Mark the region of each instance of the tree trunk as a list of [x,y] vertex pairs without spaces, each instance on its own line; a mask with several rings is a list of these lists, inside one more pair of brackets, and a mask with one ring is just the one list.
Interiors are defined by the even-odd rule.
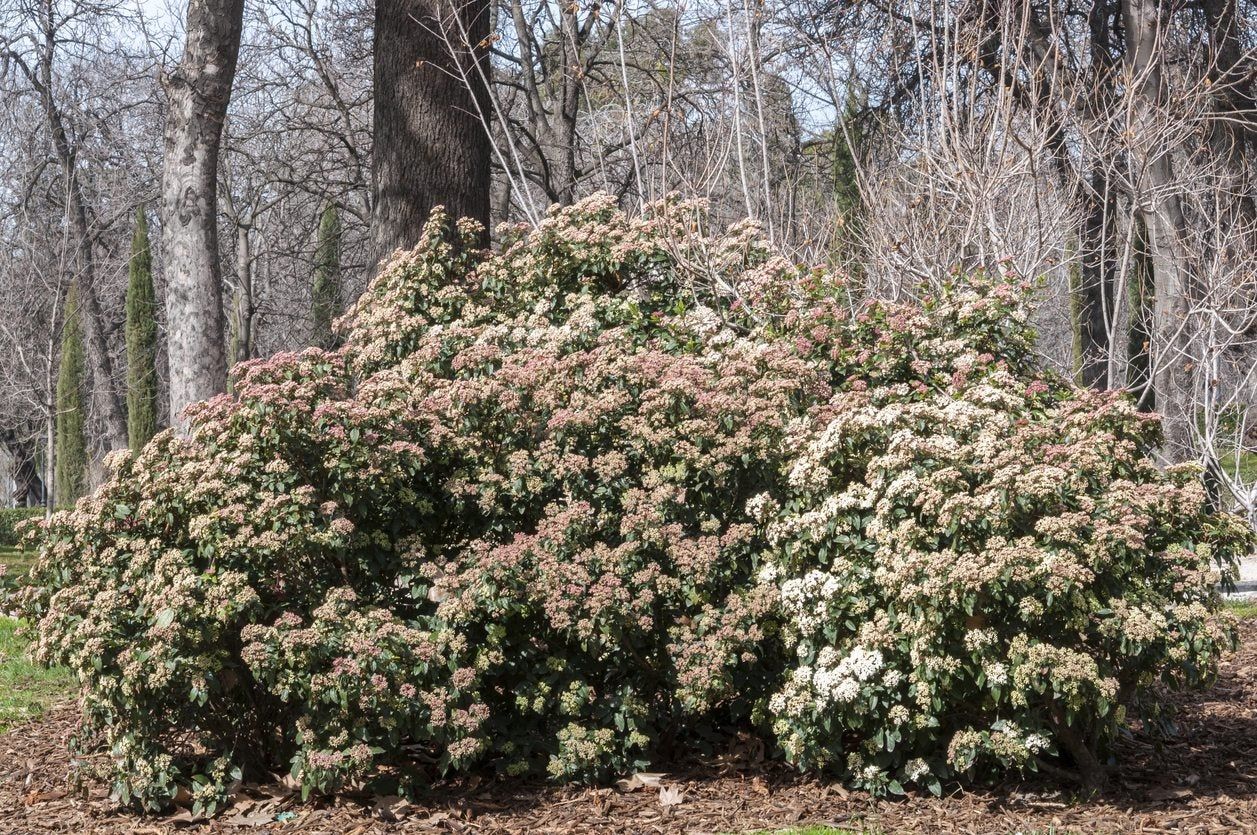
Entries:
[[251,359],[253,349],[253,325],[254,311],[252,263],[253,259],[250,232],[248,226],[238,225],[236,232],[236,274],[237,284],[230,315],[230,331],[231,335],[229,359],[232,365]]
[[170,413],[175,426],[186,428],[182,413],[187,406],[226,390],[222,287],[217,236],[217,174],[220,139],[236,67],[242,27],[243,0],[189,0],[185,51],[178,67],[167,82],[170,104],[166,127],[162,201],[164,251],[166,260]]
[[50,40],[42,53],[37,76],[32,75],[31,80],[39,95],[58,161],[66,179],[66,215],[75,240],[74,265],[82,312],[81,322],[86,339],[86,356],[91,382],[93,406],[101,425],[105,446],[109,449],[125,448],[127,444],[126,420],[122,400],[115,385],[113,364],[106,337],[104,320],[97,292],[95,262],[87,205],[77,173],[76,151],[66,130],[61,111],[53,94],[52,63],[55,45]]
[[1231,232],[1231,241],[1221,254],[1226,261],[1236,264],[1257,245],[1257,207],[1254,203],[1248,157],[1257,134],[1252,117],[1257,108],[1253,92],[1254,65],[1251,53],[1244,49],[1242,41],[1244,34],[1236,0],[1204,0],[1202,7],[1205,14],[1209,41],[1207,79],[1213,99],[1214,116],[1209,123],[1209,141],[1221,179],[1220,193],[1223,228]]
[[36,451],[34,443],[28,440],[18,440],[15,433],[6,433],[0,441],[0,447],[8,452],[12,462],[11,472],[6,475],[12,478],[13,486],[11,498],[15,506],[20,507],[37,506],[42,500],[44,492],[43,486],[36,463]]
[[1163,49],[1159,0],[1129,0],[1122,8],[1135,123],[1131,126],[1138,144],[1131,160],[1136,204],[1147,229],[1154,288],[1153,323],[1155,400],[1163,418],[1166,457],[1174,462],[1188,459],[1191,453],[1191,375],[1189,305],[1190,277],[1183,245],[1185,221],[1173,169],[1172,149],[1157,141],[1161,119],[1159,113],[1167,95],[1161,60]]
[[1083,201],[1082,226],[1080,233],[1079,325],[1080,331],[1080,368],[1082,384],[1092,388],[1105,389],[1112,387],[1110,325],[1115,315],[1114,289],[1116,282],[1116,269],[1112,231],[1116,210],[1114,197],[1107,178],[1101,170],[1092,171]]
[[487,126],[488,98],[484,82],[489,72],[485,42],[489,32],[490,6],[487,0],[377,0],[374,33],[374,112],[372,173],[375,198],[371,232],[373,260],[379,265],[396,249],[414,246],[433,206],[444,205],[453,217],[470,217],[488,226],[490,202],[490,145]]
[[1137,405],[1141,410],[1150,411],[1156,408],[1155,389],[1152,378],[1152,302],[1154,294],[1147,230],[1142,215],[1137,214],[1132,218],[1133,254],[1133,263],[1129,278],[1128,295],[1129,320],[1126,387],[1135,394]]

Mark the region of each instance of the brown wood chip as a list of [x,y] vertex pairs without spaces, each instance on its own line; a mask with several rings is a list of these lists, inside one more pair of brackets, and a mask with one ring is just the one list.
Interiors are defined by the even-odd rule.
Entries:
[[[615,789],[596,790],[471,777],[442,782],[428,801],[411,804],[392,797],[343,797],[295,806],[289,785],[246,786],[237,805],[213,821],[133,816],[112,808],[100,786],[75,787],[69,780],[72,768],[65,743],[78,718],[72,705],[62,705],[0,737],[0,835],[44,835],[48,833],[134,834],[279,832],[315,835],[398,835],[412,833],[734,833],[814,823],[891,833],[978,833],[1032,831],[1062,833],[1257,833],[1257,622],[1243,623],[1240,648],[1223,663],[1216,684],[1205,693],[1169,695],[1179,708],[1180,738],[1158,750],[1138,729],[1119,748],[1120,769],[1107,793],[1089,800],[1080,799],[1073,788],[1042,778],[980,789],[951,790],[940,799],[924,794],[883,801],[765,762],[754,746],[744,744],[732,755],[705,765],[675,765],[662,774],[642,774]],[[279,804],[298,815],[290,821],[274,820]]]

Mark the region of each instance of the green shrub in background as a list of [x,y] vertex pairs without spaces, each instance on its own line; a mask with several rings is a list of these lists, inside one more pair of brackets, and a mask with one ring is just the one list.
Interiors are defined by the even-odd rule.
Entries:
[[189,787],[199,810],[217,809],[231,780],[285,766],[311,792],[364,784],[400,790],[444,771],[480,768],[598,781],[744,729],[774,735],[785,758],[883,792],[1043,764],[1090,774],[1130,710],[1155,716],[1156,681],[1193,685],[1207,679],[1230,631],[1217,617],[1213,581],[1250,542],[1244,525],[1203,509],[1196,481],[1149,466],[1156,420],[1034,371],[1017,289],[979,276],[920,306],[852,305],[840,279],[798,269],[775,254],[751,224],[706,237],[697,207],[671,204],[632,220],[599,196],[559,211],[494,255],[471,249],[477,230],[434,215],[419,246],[384,269],[351,313],[344,348],[283,355],[237,367],[232,392],[193,409],[190,437],[161,433],[137,455],[116,454],[105,486],[45,526],[25,613],[38,623],[37,657],[73,668],[83,684],[81,748],[106,747],[114,756],[99,766],[119,799],[156,809]]
[[21,523],[29,519],[36,519],[44,516],[44,507],[20,507],[18,508],[0,508],[0,550],[18,547],[21,536],[18,527]]
[[137,208],[128,269],[128,283],[125,300],[125,327],[127,366],[126,389],[128,437],[130,449],[137,451],[157,432],[159,403],[157,365],[158,336],[157,305],[152,276],[152,264],[146,211],[142,206]]
[[342,314],[341,259],[341,223],[336,203],[329,202],[322,211],[318,228],[311,293],[312,342],[318,347],[329,348],[336,347],[332,324]]
[[88,460],[86,429],[87,407],[86,387],[87,383],[86,360],[76,288],[72,286],[65,299],[60,353],[58,359],[58,373],[55,396],[56,414],[53,497],[57,506],[71,506],[87,490]]

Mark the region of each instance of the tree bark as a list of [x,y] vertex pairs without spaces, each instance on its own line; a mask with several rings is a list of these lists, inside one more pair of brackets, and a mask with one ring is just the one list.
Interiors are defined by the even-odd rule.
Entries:
[[167,81],[170,104],[166,127],[162,195],[163,237],[166,262],[170,413],[175,426],[186,429],[182,413],[188,405],[225,391],[226,379],[221,271],[217,235],[217,177],[220,140],[236,67],[242,28],[243,0],[190,0],[186,27],[187,37],[181,63]]
[[489,34],[490,6],[487,0],[377,0],[374,33],[374,113],[372,169],[374,200],[371,235],[373,260],[379,265],[396,249],[414,246],[433,206],[444,205],[453,217],[470,217],[489,227],[491,143],[483,119],[488,119],[488,94],[484,82],[489,72],[485,41]]
[[1254,68],[1252,54],[1243,47],[1242,39],[1244,35],[1237,0],[1204,0],[1202,7],[1205,14],[1209,42],[1207,76],[1213,99],[1215,117],[1209,122],[1209,142],[1218,161],[1226,163],[1221,171],[1221,206],[1226,224],[1242,247],[1231,246],[1224,254],[1230,260],[1242,258],[1257,242],[1257,208],[1254,204],[1248,157],[1257,135],[1252,115],[1257,111],[1257,99],[1254,94]]
[[1151,411],[1157,408],[1152,373],[1152,304],[1154,293],[1147,229],[1142,215],[1136,213],[1132,219],[1133,253],[1133,264],[1129,274],[1128,295],[1129,323],[1128,336],[1126,388],[1135,394],[1137,406],[1142,410]]
[[12,460],[12,472],[8,474],[13,480],[12,500],[17,507],[35,507],[43,500],[44,488],[36,464],[37,452],[32,441],[18,439],[15,433],[7,432],[0,440],[0,446],[7,450]]
[[1081,335],[1080,373],[1083,385],[1098,389],[1108,389],[1115,384],[1110,372],[1111,363],[1110,324],[1115,314],[1114,288],[1117,280],[1112,229],[1116,213],[1116,202],[1107,177],[1102,171],[1096,170],[1091,173],[1086,191],[1082,198],[1083,206],[1080,242],[1079,324]]
[[252,269],[253,255],[249,226],[238,225],[236,231],[236,273],[237,285],[230,315],[230,330],[231,334],[229,359],[232,365],[251,359],[253,350],[253,322],[255,311],[253,292],[253,273]]
[[1164,106],[1167,94],[1161,59],[1164,49],[1159,0],[1127,0],[1122,9],[1135,122],[1131,127],[1137,137],[1148,137],[1131,157],[1135,186],[1133,197],[1147,230],[1154,289],[1153,322],[1155,400],[1163,418],[1166,457],[1173,461],[1187,460],[1191,453],[1190,369],[1189,295],[1191,282],[1183,244],[1185,220],[1173,170],[1172,149],[1157,143],[1159,120],[1158,111]]

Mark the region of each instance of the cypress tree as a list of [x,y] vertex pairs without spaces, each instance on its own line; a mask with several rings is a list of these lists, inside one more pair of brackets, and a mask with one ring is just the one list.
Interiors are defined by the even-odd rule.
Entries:
[[838,210],[840,228],[837,243],[837,254],[846,262],[853,275],[860,271],[859,248],[866,208],[860,191],[859,174],[860,157],[868,141],[859,115],[865,106],[862,94],[852,91],[832,133],[832,186],[835,205]]
[[157,340],[156,304],[152,276],[152,264],[146,215],[142,207],[137,210],[136,223],[131,246],[128,286],[126,296],[127,404],[128,439],[131,450],[139,450],[157,431],[158,394],[156,366]]
[[324,209],[320,221],[315,256],[312,303],[313,336],[314,344],[327,348],[334,347],[335,338],[332,329],[332,323],[341,313],[340,300],[341,290],[340,249],[341,226],[337,209],[334,203],[329,202]]
[[56,417],[54,462],[54,489],[56,504],[63,506],[71,505],[85,492],[87,477],[85,374],[86,360],[80,324],[76,290],[72,287],[66,298],[56,393]]

